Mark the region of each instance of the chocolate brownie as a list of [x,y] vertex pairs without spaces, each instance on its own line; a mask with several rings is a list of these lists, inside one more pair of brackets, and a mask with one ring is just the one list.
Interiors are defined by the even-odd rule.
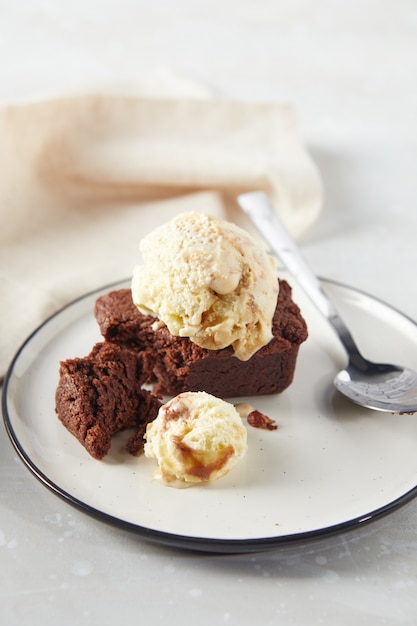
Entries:
[[135,455],[141,452],[144,442],[143,437],[147,423],[155,418],[161,404],[157,397],[141,387],[149,378],[153,368],[154,358],[146,353],[127,349],[113,343],[103,342],[95,345],[89,355],[83,358],[69,359],[60,363],[60,376],[56,394],[56,411],[60,420],[94,458],[101,459],[108,453],[113,435],[126,429],[134,428],[135,432],[127,442],[127,451]]
[[292,383],[299,345],[307,339],[307,328],[298,306],[292,301],[291,288],[286,281],[280,279],[278,300],[273,322],[273,339],[247,361],[241,361],[235,356],[231,347],[220,350],[209,350],[198,346],[186,338],[172,336],[166,326],[160,324],[156,318],[141,314],[133,303],[129,289],[115,290],[99,298],[95,306],[95,315],[104,339],[119,346],[151,354],[154,358],[155,394],[174,395],[186,391],[204,391],[223,398],[229,397],[259,395],[282,392]]

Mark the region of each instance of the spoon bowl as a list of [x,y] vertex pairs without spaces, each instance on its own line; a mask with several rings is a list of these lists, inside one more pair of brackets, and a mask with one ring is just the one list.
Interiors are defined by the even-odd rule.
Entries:
[[322,288],[318,279],[307,264],[296,244],[284,227],[266,195],[262,192],[252,192],[238,196],[238,203],[271,248],[285,265],[319,310],[325,317],[334,329],[346,351],[348,358],[348,366],[337,374],[333,381],[336,389],[357,404],[370,409],[395,413],[413,413],[417,411],[417,373],[411,369],[392,364],[371,362],[362,356],[349,330],[332,302]]
[[334,379],[334,385],[340,392],[357,404],[377,410],[398,413],[414,413],[417,409],[417,373],[411,369],[388,364],[374,363],[364,359],[364,363],[367,367],[366,371],[358,368],[350,362],[346,368],[338,373]]

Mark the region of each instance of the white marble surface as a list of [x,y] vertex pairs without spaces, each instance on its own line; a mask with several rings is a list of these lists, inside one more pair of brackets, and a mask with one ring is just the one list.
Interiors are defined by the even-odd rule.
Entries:
[[[82,88],[125,88],[154,68],[172,68],[225,97],[261,100],[290,100],[297,105],[306,141],[323,175],[327,199],[321,219],[302,241],[304,252],[318,273],[365,290],[389,302],[417,321],[416,257],[417,199],[417,6],[414,1],[338,0],[210,0],[152,0],[74,0],[70,3],[48,0],[0,0],[0,102],[14,101]],[[0,624],[111,624],[120,622],[226,624],[350,625],[415,624],[417,619],[417,501],[376,522],[345,534],[264,554],[229,556],[202,555],[162,548],[93,520],[58,499],[33,478],[18,459],[3,430],[0,439],[0,581]]]

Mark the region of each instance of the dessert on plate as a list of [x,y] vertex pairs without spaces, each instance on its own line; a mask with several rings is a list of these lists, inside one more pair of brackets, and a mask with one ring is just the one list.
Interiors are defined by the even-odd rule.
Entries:
[[[151,232],[141,243],[143,262],[134,269],[131,289],[113,290],[96,300],[95,316],[103,338],[86,357],[62,361],[56,397],[56,412],[63,423],[95,458],[102,458],[108,452],[113,434],[127,428],[136,429],[127,447],[133,455],[142,452],[147,425],[156,418],[163,396],[173,396],[190,392],[202,392],[220,398],[263,395],[282,392],[292,383],[299,347],[307,339],[307,328],[298,306],[293,302],[291,288],[287,282],[278,278],[274,261],[250,235],[235,225],[213,217],[193,212],[182,214]],[[151,436],[147,449],[152,449]],[[143,389],[146,383],[153,390]]]
[[153,370],[154,392],[163,395],[174,395],[186,391],[204,391],[223,398],[263,395],[282,392],[290,385],[293,379],[299,347],[306,337],[306,326],[298,307],[291,299],[291,289],[286,281],[280,280],[277,302],[271,326],[273,336],[269,343],[258,350],[250,359],[243,361],[237,358],[231,346],[222,349],[212,350],[202,348],[185,337],[173,336],[165,325],[161,325],[156,317],[141,314],[133,303],[130,289],[113,290],[98,299],[95,306],[95,315],[105,341],[151,354],[155,358]]
[[131,289],[113,291],[96,300],[95,313],[104,340],[151,354],[154,359],[155,393],[173,395],[186,391],[204,391],[223,398],[280,393],[292,383],[299,345],[307,339],[307,327],[298,307],[292,300],[290,287],[286,281],[278,279],[274,261],[250,235],[233,224],[196,213],[187,213],[158,228],[140,243],[145,263],[134,269]]

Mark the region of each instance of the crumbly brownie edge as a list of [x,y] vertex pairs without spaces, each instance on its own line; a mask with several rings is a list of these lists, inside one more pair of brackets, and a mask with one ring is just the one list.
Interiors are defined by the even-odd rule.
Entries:
[[130,439],[127,445],[130,453],[137,454],[141,452],[144,427],[155,418],[161,404],[158,397],[141,387],[148,376],[147,370],[151,367],[148,355],[128,350],[106,342],[94,346],[90,354],[83,358],[69,359],[60,363],[60,375],[56,393],[56,413],[63,424],[78,440],[94,458],[101,459],[109,452],[112,438],[116,433],[129,428],[136,428],[136,432]]

